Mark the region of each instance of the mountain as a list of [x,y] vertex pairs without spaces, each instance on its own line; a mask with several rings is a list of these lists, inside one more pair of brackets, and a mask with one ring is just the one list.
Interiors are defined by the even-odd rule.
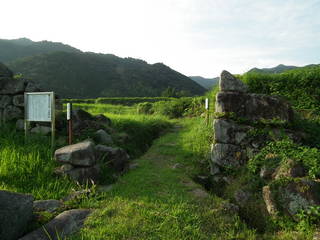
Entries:
[[56,42],[45,41],[35,42],[29,39],[25,38],[16,39],[10,40],[0,39],[0,62],[9,63],[7,62],[13,61],[20,58],[41,54],[59,51],[70,52],[81,52],[80,50],[65,44]]
[[207,89],[211,89],[214,85],[218,84],[219,78],[220,77],[212,78],[204,78],[200,76],[192,76],[188,77],[190,78],[194,81],[198,83],[200,85]]
[[174,89],[188,95],[201,95],[205,92],[204,88],[189,78],[161,63],[151,64],[138,59],[128,58],[121,58],[114,55],[108,54],[85,53],[79,52],[54,52],[18,59],[8,64],[8,67],[16,73],[21,73],[24,77],[29,78],[38,83],[42,89],[53,90],[59,95],[64,98],[85,98],[108,97],[119,97],[160,96],[168,88]]
[[247,72],[251,72],[266,73],[281,73],[286,71],[289,70],[294,69],[299,67],[293,66],[289,66],[281,64],[278,65],[278,66],[271,68],[260,68],[262,69],[257,68],[253,68]]

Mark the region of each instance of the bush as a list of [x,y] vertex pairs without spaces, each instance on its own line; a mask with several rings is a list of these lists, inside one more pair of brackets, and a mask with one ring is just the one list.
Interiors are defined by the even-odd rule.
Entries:
[[154,113],[156,113],[167,116],[170,118],[179,118],[185,116],[199,116],[204,110],[204,97],[198,97],[196,98],[181,98],[173,100],[169,102],[167,102],[161,101],[153,104],[153,109]]
[[143,102],[145,103],[139,103],[137,106],[137,112],[140,114],[152,114],[153,112],[153,104],[148,102]]
[[293,105],[297,109],[304,109],[313,110],[319,113],[320,111],[320,66],[310,66],[308,67],[300,68],[292,70],[287,71],[283,73],[277,74],[268,74],[252,72],[244,74],[241,78],[249,87],[250,92],[272,95],[280,95],[286,97]]

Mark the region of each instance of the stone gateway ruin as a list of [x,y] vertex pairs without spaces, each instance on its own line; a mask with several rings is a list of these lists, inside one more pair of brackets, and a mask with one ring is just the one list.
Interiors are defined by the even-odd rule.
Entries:
[[20,127],[23,122],[24,114],[24,92],[35,92],[40,91],[39,87],[33,82],[29,80],[22,78],[15,78],[11,70],[7,68],[4,64],[0,63],[0,123],[11,121],[15,121]]
[[[246,85],[227,71],[223,71],[220,78],[219,84],[220,90],[216,96],[216,103],[215,112],[216,118],[213,124],[214,132],[214,141],[211,152],[211,173],[213,180],[218,186],[233,189],[229,195],[232,196],[230,200],[237,205],[238,208],[248,209],[249,202],[259,201],[258,198],[264,203],[266,212],[270,215],[275,216],[280,212],[294,219],[295,215],[299,209],[305,209],[310,206],[315,206],[320,204],[320,197],[317,190],[320,189],[320,183],[307,177],[307,172],[304,166],[299,161],[292,159],[287,159],[274,166],[262,165],[257,174],[264,186],[257,190],[250,190],[250,183],[243,180],[241,183],[237,182],[240,178],[228,173],[240,171],[245,174],[247,163],[266,146],[268,142],[274,142],[280,140],[284,137],[297,144],[301,143],[302,139],[305,134],[285,127],[289,125],[294,119],[294,113],[289,103],[278,97],[259,94],[249,93]],[[264,164],[277,158],[276,154],[268,153],[265,157]],[[280,179],[286,179],[280,184],[272,184]],[[262,209],[253,209],[257,212]]]

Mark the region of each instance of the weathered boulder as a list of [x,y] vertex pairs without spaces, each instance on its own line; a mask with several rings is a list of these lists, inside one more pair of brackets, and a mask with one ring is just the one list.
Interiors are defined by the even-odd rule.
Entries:
[[216,96],[216,106],[215,111],[219,113],[226,113],[231,112],[235,113],[237,117],[245,118],[249,120],[254,120],[269,119],[267,120],[278,119],[284,121],[293,121],[293,111],[290,105],[286,102],[278,98],[279,97],[257,94],[250,94],[235,92],[219,92]]
[[24,107],[24,95],[15,95],[13,98],[13,104],[16,106],[20,107]]
[[218,143],[213,146],[211,153],[211,159],[213,163],[218,165],[218,166],[226,168],[230,168],[239,167],[244,164],[246,160],[246,156],[245,154],[239,146],[231,144],[226,144]]
[[90,141],[86,141],[67,146],[61,148],[56,150],[54,156],[57,162],[66,163],[70,164],[74,166],[82,166],[84,167],[93,166],[96,162],[95,154],[94,149],[94,144]]
[[91,181],[96,182],[98,182],[100,178],[100,174],[101,170],[99,163],[95,165],[90,167],[72,167],[68,168],[64,165],[57,169],[56,170],[55,172],[60,175],[69,177],[69,178],[82,184],[90,183]]
[[31,133],[36,134],[47,135],[51,133],[51,127],[44,126],[40,125],[39,125],[35,127],[30,130]]
[[19,239],[20,240],[44,240],[53,239],[51,240],[65,239],[69,235],[78,231],[82,227],[85,220],[91,212],[91,210],[85,209],[75,209],[69,210],[64,212],[60,214],[48,223],[36,230],[30,233]]
[[53,212],[62,207],[63,205],[62,201],[51,199],[49,200],[38,200],[33,202],[33,209],[38,212],[45,211],[49,212]]
[[105,124],[109,126],[111,125],[111,119],[102,114],[97,114],[99,115],[94,116],[94,121],[96,121],[100,123]]
[[114,169],[119,172],[120,172],[128,168],[129,161],[130,157],[129,156],[124,149],[120,148],[117,148],[107,147],[103,145],[96,145],[95,147],[96,155],[96,159],[100,162],[105,162],[109,164]]
[[10,105],[11,105],[12,101],[12,97],[7,95],[0,95],[0,108],[4,108]]
[[244,83],[239,80],[230,73],[229,72],[224,70],[221,74],[219,83],[220,91],[228,91],[243,92],[247,92],[248,88]]
[[0,78],[6,77],[10,77],[9,78],[13,77],[13,75],[12,71],[3,64],[0,62]]
[[[264,199],[269,213],[281,211],[294,218],[296,213],[300,210],[306,209],[311,206],[320,205],[320,194],[319,196],[320,188],[320,183],[312,180],[306,179],[295,179],[283,184],[275,188],[269,187],[270,188],[264,187],[263,191],[264,195]],[[273,199],[272,205],[266,196]],[[273,201],[277,198],[277,202]]]
[[214,138],[215,142],[219,143],[232,144],[238,145],[242,143],[247,136],[247,131],[248,131],[253,128],[249,126],[240,125],[230,120],[220,119],[216,119],[214,122],[214,130],[215,130],[214,134]]
[[96,132],[95,133],[93,138],[96,143],[99,143],[104,145],[108,145],[113,144],[113,141],[111,135],[110,135],[105,131],[102,129],[101,129]]
[[81,109],[76,109],[72,110],[72,118],[75,123],[80,122],[87,120],[94,120],[94,117],[89,113]]
[[9,192],[7,191],[0,191],[0,240],[15,240],[23,234],[26,228],[32,219],[33,207],[33,197],[30,195]]
[[22,79],[7,78],[3,78],[1,79],[0,80],[0,94],[10,94],[10,95],[23,93],[25,90],[25,88],[26,80]]
[[15,106],[10,105],[6,107],[3,112],[3,117],[4,121],[8,121],[15,120],[19,119],[23,117],[23,112],[20,108]]

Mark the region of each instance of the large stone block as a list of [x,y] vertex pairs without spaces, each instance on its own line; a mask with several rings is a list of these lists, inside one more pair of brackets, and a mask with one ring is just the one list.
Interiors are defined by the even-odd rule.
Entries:
[[108,134],[105,130],[101,129],[97,131],[96,131],[94,135],[94,138],[93,138],[96,143],[105,144],[103,145],[108,145],[113,144],[113,140],[110,134]]
[[231,144],[240,145],[243,143],[247,136],[247,131],[253,128],[249,126],[240,125],[230,120],[220,119],[216,119],[214,122],[214,139],[216,143],[220,143]]
[[7,95],[0,95],[0,108],[4,108],[8,106],[9,105],[11,105],[12,101],[12,97]]
[[25,89],[26,80],[22,79],[5,78],[1,78],[0,81],[0,94],[12,94],[10,95],[22,93],[26,90]]
[[92,166],[96,163],[94,148],[94,144],[92,142],[88,141],[84,141],[79,143],[67,146],[61,148],[56,150],[54,156],[57,162],[66,163],[70,164],[74,166],[81,166],[85,167]]
[[50,239],[53,240],[66,239],[67,236],[78,231],[82,228],[84,222],[88,216],[92,211],[88,209],[73,209],[64,212],[60,214],[48,223],[36,230],[19,239],[20,240],[46,240]]
[[[301,179],[297,180],[293,180],[289,182],[284,183],[276,188],[270,188],[266,189],[266,186],[263,190],[264,198],[269,214],[273,214],[278,211],[282,211],[288,215],[294,218],[297,213],[301,210],[305,210],[311,206],[318,206],[320,203],[320,197],[319,193],[320,189],[320,183],[316,181],[305,179]],[[272,196],[274,200],[277,199],[277,202],[273,201],[272,205],[268,196]]]
[[250,94],[235,92],[219,92],[216,96],[216,112],[220,113],[227,112],[231,112],[235,113],[237,117],[242,117],[251,120],[270,119],[277,119],[285,121],[293,121],[293,111],[289,103],[286,102],[277,97],[258,94]]
[[239,167],[244,164],[246,160],[246,156],[245,152],[243,152],[239,146],[231,144],[226,144],[218,143],[213,146],[211,153],[211,159],[213,163],[225,168],[235,168]]
[[117,148],[107,147],[103,145],[96,145],[95,148],[96,154],[96,158],[101,162],[108,162],[113,169],[119,172],[120,172],[128,168],[129,161],[130,157],[129,156],[124,149],[120,148]]
[[13,97],[13,104],[16,106],[20,107],[24,107],[24,95],[20,94],[22,95],[17,95]]
[[6,191],[0,191],[0,240],[15,240],[23,234],[26,228],[32,219],[33,207],[33,196],[29,195],[14,193]]
[[3,120],[6,121],[16,120],[22,118],[23,118],[23,111],[18,107],[10,105],[11,106],[8,106],[4,109],[3,114]]
[[67,176],[71,179],[80,183],[81,184],[83,184],[90,183],[92,179],[95,183],[99,181],[101,169],[99,165],[98,164],[90,167],[77,167],[69,169],[70,170],[67,169],[63,166],[58,170],[55,172],[63,176]]

